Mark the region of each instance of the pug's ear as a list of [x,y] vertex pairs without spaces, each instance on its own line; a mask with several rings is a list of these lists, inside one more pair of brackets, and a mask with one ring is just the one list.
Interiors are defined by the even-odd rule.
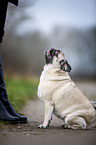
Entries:
[[69,72],[71,71],[71,67],[68,63],[66,59],[64,59],[59,62],[62,70],[68,72]]

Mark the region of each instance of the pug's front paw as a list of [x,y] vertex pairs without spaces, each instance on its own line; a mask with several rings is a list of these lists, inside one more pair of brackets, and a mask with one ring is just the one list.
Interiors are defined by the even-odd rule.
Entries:
[[42,129],[44,128],[47,128],[47,125],[43,123],[44,124],[41,124],[37,127]]

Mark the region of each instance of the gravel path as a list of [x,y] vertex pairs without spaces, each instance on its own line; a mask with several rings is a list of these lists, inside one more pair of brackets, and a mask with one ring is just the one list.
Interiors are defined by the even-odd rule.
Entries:
[[[92,125],[86,130],[73,130],[63,129],[61,126],[63,122],[59,119],[53,115],[53,119],[52,120],[49,128],[47,129],[38,129],[38,125],[43,122],[44,114],[44,105],[38,98],[37,100],[29,101],[26,105],[20,112],[21,113],[25,114],[28,118],[28,122],[27,124],[9,125],[4,124],[1,128],[0,131],[0,145],[36,145],[40,144],[45,145],[49,144],[56,145],[82,145],[96,145],[96,122]],[[87,95],[90,100],[95,100],[96,102],[96,82],[76,82],[77,86]]]

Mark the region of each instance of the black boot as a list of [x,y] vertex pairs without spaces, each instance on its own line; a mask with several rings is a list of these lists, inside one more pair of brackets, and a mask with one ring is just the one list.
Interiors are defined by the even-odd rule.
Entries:
[[18,117],[19,118],[19,122],[22,123],[26,123],[27,121],[27,117],[20,115],[16,113],[8,99],[8,97],[4,97],[2,98],[1,99],[2,103],[6,109],[9,114],[15,117]]
[[15,117],[18,117],[19,118],[19,122],[22,123],[26,123],[27,121],[27,117],[23,116],[20,115],[16,113],[9,101],[8,99],[7,92],[5,86],[4,78],[3,74],[3,70],[1,60],[1,56],[0,58],[0,99],[3,105],[9,114]]
[[[0,58],[0,116],[1,114],[0,118],[1,117],[0,119],[8,121],[7,120],[11,121],[9,120],[12,119],[14,120],[17,119],[18,116],[20,122],[26,122],[27,120],[27,118],[23,116],[21,116],[15,112],[8,99],[6,90],[5,85],[3,74],[3,70],[1,60],[1,55]],[[0,0],[0,43],[1,43],[3,38],[4,32],[4,28],[6,17],[7,8],[8,4],[8,1],[4,0]],[[11,0],[13,3],[17,5],[18,3],[18,0],[17,1],[17,2],[15,2]],[[13,117],[11,116],[17,116],[15,117],[11,118]],[[2,105],[3,103],[3,107]],[[9,111],[9,115],[8,113]],[[5,116],[5,120],[4,118]]]
[[8,122],[12,124],[17,124],[19,122],[19,118],[18,117],[14,117],[9,114],[3,105],[0,99],[0,121]]

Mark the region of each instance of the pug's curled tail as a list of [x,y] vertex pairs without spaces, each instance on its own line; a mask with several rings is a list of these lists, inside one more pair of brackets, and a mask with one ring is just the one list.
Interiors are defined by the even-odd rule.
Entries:
[[90,101],[90,102],[93,106],[96,111],[96,101]]

